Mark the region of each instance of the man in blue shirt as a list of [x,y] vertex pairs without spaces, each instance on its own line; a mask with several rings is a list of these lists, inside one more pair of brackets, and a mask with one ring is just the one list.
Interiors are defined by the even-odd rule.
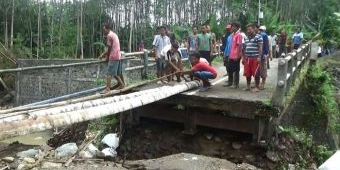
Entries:
[[292,38],[293,44],[293,49],[297,50],[301,45],[303,40],[303,33],[301,31],[301,27],[298,27]]
[[261,59],[260,64],[260,74],[262,81],[259,87],[260,90],[263,90],[266,80],[267,75],[267,71],[269,64],[269,52],[270,52],[269,48],[270,48],[269,44],[269,40],[268,36],[265,31],[266,31],[266,26],[260,26],[259,29],[259,33],[261,36],[263,40],[263,47]]
[[226,68],[226,75],[228,75],[228,59],[230,51],[231,45],[231,39],[232,41],[231,32],[231,24],[228,24],[226,27],[226,32],[224,40],[223,40],[225,45],[223,50],[224,58],[223,57],[224,61],[224,65]]

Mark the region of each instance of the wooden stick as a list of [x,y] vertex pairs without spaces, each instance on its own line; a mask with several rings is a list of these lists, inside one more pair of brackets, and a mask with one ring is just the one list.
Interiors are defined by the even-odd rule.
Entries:
[[6,166],[0,169],[1,170],[5,170],[10,169],[10,168],[7,164]]
[[0,76],[0,82],[3,86],[8,93],[10,90],[3,80],[2,79]]
[[67,161],[64,165],[66,167],[68,167],[71,162],[75,159],[76,155],[85,150],[89,145],[91,143],[99,136],[100,132],[98,132],[95,137],[90,140],[87,142],[84,141],[81,145],[76,153],[69,159]]

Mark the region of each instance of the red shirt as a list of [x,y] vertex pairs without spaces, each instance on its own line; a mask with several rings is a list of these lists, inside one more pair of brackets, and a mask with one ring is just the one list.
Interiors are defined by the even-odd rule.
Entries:
[[192,70],[197,71],[206,71],[212,73],[215,79],[217,76],[217,71],[212,67],[210,65],[203,62],[200,62],[198,63],[192,67]]
[[108,35],[107,36],[107,45],[111,47],[111,51],[108,53],[110,53],[109,56],[109,61],[114,61],[119,60],[121,59],[120,44],[119,39],[117,35],[111,31],[110,31]]
[[235,60],[233,59],[237,59],[241,57],[240,55],[239,57],[241,50],[242,42],[242,38],[243,38],[239,31],[236,32],[232,34],[231,49],[230,51],[229,58]]

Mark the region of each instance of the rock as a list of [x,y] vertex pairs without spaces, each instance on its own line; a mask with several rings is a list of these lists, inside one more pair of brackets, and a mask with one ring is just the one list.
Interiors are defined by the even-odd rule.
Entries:
[[309,170],[318,170],[317,165],[314,163],[312,163],[309,168]]
[[206,139],[211,140],[213,138],[213,134],[208,133],[204,135]]
[[96,152],[96,157],[99,158],[103,159],[104,157],[105,159],[105,154],[103,152],[99,151]]
[[35,149],[30,149],[25,151],[19,152],[15,155],[20,158],[30,157],[33,158],[38,154],[39,154],[39,151]]
[[80,151],[79,154],[80,157],[84,159],[89,159],[94,157],[94,156],[91,152],[87,151]]
[[236,150],[238,150],[242,148],[242,144],[237,142],[232,142],[232,148]]
[[26,164],[24,163],[22,163],[18,165],[17,170],[23,170],[28,168]]
[[96,152],[99,151],[98,148],[91,143],[91,144],[88,145],[87,150],[88,151],[93,155],[96,155]]
[[23,159],[23,161],[29,164],[31,164],[35,163],[35,159],[33,158],[27,157]]
[[255,156],[253,155],[246,155],[245,158],[249,163],[255,162],[256,160]]
[[274,170],[276,169],[276,164],[272,162],[268,162],[267,164],[267,168],[265,169]]
[[5,157],[1,159],[3,161],[9,163],[14,162],[15,158],[13,157]]
[[283,145],[279,145],[276,147],[280,150],[285,150],[287,147]]
[[76,144],[77,143],[68,143],[66,144],[65,144],[59,147],[55,150],[55,153],[56,157],[61,158],[68,157],[72,156],[77,152],[78,148]]
[[112,148],[116,149],[119,145],[119,139],[117,135],[118,134],[112,134],[114,133],[110,134],[105,135],[105,136],[102,140],[101,142]]
[[296,169],[294,164],[288,164],[288,170],[295,170]]
[[225,146],[226,145],[230,145],[230,142],[228,141],[224,141]]
[[223,141],[222,140],[221,138],[216,136],[215,138],[214,136],[214,141],[219,143]]
[[238,164],[236,170],[257,170],[257,168],[255,166],[244,163],[240,164]]
[[266,156],[270,161],[275,162],[279,161],[280,158],[279,157],[277,153],[272,151],[267,151],[266,154]]
[[48,162],[43,162],[41,166],[41,169],[47,169],[58,168],[62,167],[62,163],[58,163]]

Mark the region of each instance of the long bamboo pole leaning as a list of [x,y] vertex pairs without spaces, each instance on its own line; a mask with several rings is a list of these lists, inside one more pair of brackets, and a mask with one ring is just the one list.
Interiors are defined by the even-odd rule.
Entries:
[[[48,104],[38,105],[37,106],[21,107],[13,108],[5,110],[0,110],[0,118],[2,118],[6,117],[5,114],[12,113],[8,116],[13,116],[21,114],[28,114],[30,110],[34,110],[51,107],[56,107],[71,104],[82,102],[95,99],[106,97],[122,93],[126,92],[138,87],[146,85],[151,83],[156,82],[167,77],[168,76],[164,76],[162,77],[150,80],[147,80],[124,88],[119,90],[113,90],[105,94],[97,94],[80,98],[74,99],[58,102]],[[170,75],[174,75],[176,74],[172,74]]]
[[48,108],[32,110],[26,111],[28,112],[23,112],[19,114],[11,114],[0,115],[0,123],[5,122],[11,122],[21,120],[28,118],[34,118],[39,116],[56,114],[73,111],[85,109],[92,107],[101,106],[99,105],[109,104],[128,99],[137,97],[141,95],[144,95],[148,93],[152,93],[156,91],[161,92],[157,90],[159,89],[148,89],[150,90],[145,90],[138,93],[137,94],[133,93],[127,94],[123,96],[117,96],[109,97],[102,99],[98,99],[71,104],[70,105]]
[[[0,140],[20,135],[28,134],[33,132],[42,131],[53,128],[91,120],[106,116],[115,114],[129,110],[154,102],[161,100],[182,92],[198,87],[201,84],[197,81],[194,81],[183,84],[178,84],[174,86],[167,86],[159,87],[159,91],[157,90],[153,92],[142,95],[137,95],[138,97],[128,99],[109,104],[106,104],[85,109],[67,112],[52,115],[48,115],[33,117],[26,119],[17,121],[0,123],[1,128],[0,131]],[[142,93],[141,91],[139,92],[133,92],[136,93]]]

